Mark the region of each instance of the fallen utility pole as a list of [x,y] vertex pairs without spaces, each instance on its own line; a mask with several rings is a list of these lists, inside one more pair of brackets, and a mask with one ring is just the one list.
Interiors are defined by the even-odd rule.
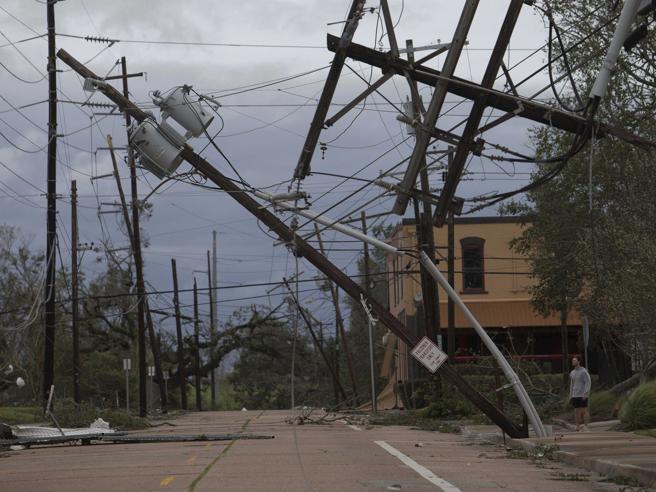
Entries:
[[334,369],[326,353],[324,352],[323,347],[315,332],[307,313],[301,306],[297,297],[289,284],[288,280],[284,277],[283,282],[306,325],[313,341],[324,361],[328,369],[334,384],[338,387],[338,389],[341,394],[343,399],[347,399],[345,391],[338,379]]
[[56,209],[57,191],[56,184],[57,170],[56,166],[57,154],[57,79],[55,33],[55,2],[47,1],[48,73],[48,132],[47,155],[47,225],[46,258],[45,311],[44,355],[42,397],[42,401],[45,410],[51,387],[54,383],[54,363],[56,316],[55,312],[56,278],[56,231],[57,213]]
[[[257,218],[284,242],[295,244],[297,253],[311,263],[334,282],[350,296],[357,301],[366,295],[365,291],[341,270],[290,228],[275,215],[250,196],[248,192],[242,189],[189,147],[185,146],[181,153],[183,158]],[[526,435],[526,431],[517,426],[489,400],[472,386],[446,362],[437,370],[449,382],[458,388],[461,393],[511,437],[522,437]],[[420,342],[419,338],[385,308],[373,299],[367,299],[373,315],[410,347],[414,347]],[[128,114],[141,122],[148,117],[143,111],[108,84],[98,89]],[[97,75],[83,65],[61,48],[58,53],[58,57],[82,77],[98,79]],[[370,243],[390,252],[401,253],[386,243],[371,238]]]
[[173,287],[174,291],[173,300],[175,313],[176,327],[177,351],[178,374],[180,390],[180,403],[183,410],[187,409],[186,375],[185,372],[184,347],[183,341],[180,308],[178,289],[178,285],[176,261],[175,259],[171,259],[171,263],[173,280]]
[[333,60],[309,130],[294,174],[294,179],[304,179],[310,171],[310,164],[328,111],[346,58],[346,51],[356,31],[366,0],[353,0],[342,34],[338,42]]
[[[487,100],[487,93],[481,92],[475,100],[459,143],[452,163],[449,167],[446,180],[443,187],[437,209],[435,213],[435,222],[440,228],[444,223],[467,160],[473,148],[481,120],[488,105]],[[483,90],[492,88],[498,73],[524,2],[524,0],[511,0],[498,37],[492,52],[481,83]]]
[[72,319],[73,365],[72,371],[73,377],[73,394],[74,400],[78,405],[81,401],[80,392],[80,350],[78,296],[78,229],[77,206],[77,189],[76,180],[72,180],[71,185],[71,261]]

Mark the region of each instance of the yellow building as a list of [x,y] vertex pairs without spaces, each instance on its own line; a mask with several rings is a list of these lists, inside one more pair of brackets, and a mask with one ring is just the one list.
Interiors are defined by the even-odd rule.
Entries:
[[[544,317],[534,311],[531,304],[529,288],[532,282],[529,262],[510,248],[510,241],[521,234],[524,223],[522,218],[514,217],[455,218],[454,231],[455,289],[471,311],[498,345],[523,358],[550,362],[553,370],[561,370],[560,316],[554,315]],[[420,335],[424,333],[423,305],[418,260],[390,255],[387,261],[390,311],[411,330]],[[423,372],[410,356],[408,347],[391,333],[386,334],[386,350],[381,372],[392,384],[420,377]],[[461,312],[455,307],[456,362],[470,361],[485,356],[487,352]],[[417,249],[417,241],[415,220],[405,219],[392,232],[388,242],[399,248]],[[434,229],[438,268],[447,276],[447,227]],[[446,351],[447,329],[447,295],[439,288],[440,324],[440,335],[438,339]],[[577,345],[577,338],[581,324],[578,314],[573,312],[568,317],[570,353]],[[382,406],[390,406],[388,397]],[[390,386],[383,393],[390,394]]]

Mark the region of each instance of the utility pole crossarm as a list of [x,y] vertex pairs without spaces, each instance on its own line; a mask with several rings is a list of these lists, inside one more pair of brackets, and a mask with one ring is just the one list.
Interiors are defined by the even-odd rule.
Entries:
[[[449,83],[448,88],[449,93],[471,100],[475,100],[483,90],[487,95],[486,106],[508,113],[516,112],[517,116],[572,133],[579,133],[585,128],[587,123],[586,119],[578,115],[532,100],[515,96],[495,89],[484,89],[477,84],[458,77],[444,77],[440,71],[422,65],[420,60],[413,66],[403,59],[390,60],[387,54],[356,43],[351,43],[347,51],[348,57],[356,61],[360,61],[384,70],[391,70],[397,74],[402,75],[407,71],[413,80],[434,87],[440,79],[447,78]],[[656,143],[639,135],[633,134],[623,128],[596,121],[592,121],[597,130],[595,136],[614,136],[631,144],[644,148],[652,149],[656,148]],[[328,34],[327,41],[327,46],[330,51],[336,51],[339,38]],[[519,102],[523,107],[518,112]]]
[[336,88],[342,70],[347,56],[346,50],[350,44],[358,25],[366,0],[353,0],[344,29],[336,47],[335,54],[317,107],[294,173],[294,178],[302,179],[306,177],[310,170],[310,164]]
[[[299,255],[311,263],[356,301],[366,295],[365,291],[339,268],[331,262],[277,217],[226,176],[219,171],[201,156],[195,153],[189,146],[185,146],[181,154],[183,158],[257,218],[284,242],[294,244]],[[489,400],[472,386],[446,362],[438,369],[441,375],[460,390],[465,396],[510,436],[519,437],[525,434]],[[420,342],[418,336],[412,332],[383,306],[371,298],[369,302],[373,314],[402,341],[412,348]],[[123,110],[128,112],[138,121],[143,121],[148,115],[140,109],[120,93],[108,85],[98,89]],[[59,50],[58,57],[83,77],[99,78],[64,50]]]

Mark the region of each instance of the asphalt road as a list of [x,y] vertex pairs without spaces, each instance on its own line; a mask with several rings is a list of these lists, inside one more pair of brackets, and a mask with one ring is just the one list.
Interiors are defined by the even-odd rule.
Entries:
[[512,491],[569,491],[618,490],[617,487],[588,480],[587,472],[549,461],[538,465],[526,459],[511,459],[503,447],[476,443],[461,436],[396,427],[361,428],[341,422],[319,425],[290,425],[284,421],[292,414],[288,411],[191,413],[170,421],[176,425],[160,427],[145,432],[155,434],[216,434],[238,432],[275,435],[272,440],[243,440],[215,443],[102,444],[86,446],[65,446],[41,447],[6,453],[0,458],[0,490],[28,492],[181,491],[375,491],[413,491],[442,490],[448,492],[504,489]]

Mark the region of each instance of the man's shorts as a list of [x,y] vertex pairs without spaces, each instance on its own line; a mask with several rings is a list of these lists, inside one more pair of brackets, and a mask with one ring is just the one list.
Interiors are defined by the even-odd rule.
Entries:
[[571,403],[574,408],[587,408],[588,404],[588,400],[586,397],[585,399],[581,397],[575,397],[571,398]]

